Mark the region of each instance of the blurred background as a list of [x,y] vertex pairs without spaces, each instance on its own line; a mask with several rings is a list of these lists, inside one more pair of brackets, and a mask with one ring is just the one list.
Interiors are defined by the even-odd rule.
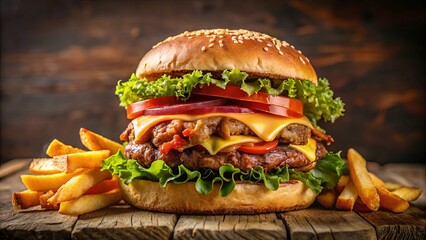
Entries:
[[140,59],[153,45],[169,36],[175,35],[187,30],[210,28],[248,29],[265,33],[286,41],[300,49],[311,61],[319,76],[328,78],[336,95],[341,97],[346,103],[346,115],[332,124],[319,124],[335,138],[332,150],[341,150],[344,157],[349,147],[357,148],[368,160],[381,163],[400,162],[420,163],[426,159],[425,148],[425,11],[423,1],[340,1],[336,0],[316,1],[274,1],[270,0],[256,1],[249,0],[241,1],[220,0],[212,1],[109,1],[1,0],[1,163],[16,158],[39,157],[43,155],[43,148],[54,138],[71,145],[82,147],[78,133],[81,126],[116,140],[128,123],[124,109],[119,107],[114,91],[118,79],[127,80],[135,70]]

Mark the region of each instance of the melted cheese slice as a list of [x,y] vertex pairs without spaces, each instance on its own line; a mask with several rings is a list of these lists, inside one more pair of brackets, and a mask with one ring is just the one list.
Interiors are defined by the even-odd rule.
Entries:
[[239,113],[208,113],[210,114],[194,115],[183,114],[171,115],[163,115],[159,116],[145,115],[137,118],[132,121],[134,128],[135,136],[135,140],[143,139],[143,137],[147,131],[156,125],[162,122],[177,119],[185,121],[194,121],[198,119],[218,116],[222,117],[226,117],[237,120],[243,123],[253,131],[257,136],[265,141],[273,141],[283,128],[293,123],[297,123],[313,128],[311,123],[306,117],[298,118],[291,118],[263,113],[247,113],[243,114]]
[[296,145],[290,144],[290,148],[291,147],[297,150],[305,155],[311,162],[315,161],[316,157],[316,153],[317,143],[315,139],[309,137],[308,142],[306,145]]
[[229,138],[231,139],[224,139],[220,137],[215,136],[211,136],[211,137],[202,143],[200,145],[204,146],[208,152],[212,155],[216,155],[217,153],[223,149],[234,145],[248,143],[256,143],[264,141],[262,139],[257,137],[251,136],[234,135]]

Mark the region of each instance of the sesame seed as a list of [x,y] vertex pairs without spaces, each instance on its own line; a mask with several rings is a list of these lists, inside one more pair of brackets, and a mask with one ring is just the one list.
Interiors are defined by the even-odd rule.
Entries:
[[214,46],[214,43],[211,43],[207,46],[210,48]]
[[268,52],[269,48],[268,50],[268,47],[264,47],[263,50],[267,52]]
[[303,54],[302,53],[299,49],[298,52],[299,54]]
[[238,41],[239,43],[243,43],[243,42],[240,38]]
[[212,38],[208,41],[210,42],[214,42],[214,40],[216,39]]
[[204,51],[206,50],[206,47],[204,46],[202,46],[201,50]]
[[221,42],[219,42],[219,46],[222,47],[225,45]]
[[283,55],[283,52],[281,51],[278,52],[280,53],[278,54]]
[[306,64],[304,60],[303,60],[301,56],[299,56],[299,60],[304,64]]
[[272,47],[272,44],[268,43],[267,44],[268,47]]

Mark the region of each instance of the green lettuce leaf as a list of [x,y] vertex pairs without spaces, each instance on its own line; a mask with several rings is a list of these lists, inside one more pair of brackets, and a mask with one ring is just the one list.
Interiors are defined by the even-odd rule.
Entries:
[[223,164],[217,172],[210,169],[196,170],[187,169],[184,165],[180,165],[175,169],[170,168],[164,161],[160,160],[154,161],[149,168],[142,167],[136,160],[126,159],[123,155],[121,151],[118,152],[102,162],[102,170],[108,170],[114,175],[118,175],[125,184],[129,184],[134,179],[141,179],[159,182],[160,186],[164,187],[168,183],[182,184],[191,181],[195,182],[195,189],[201,194],[207,194],[211,192],[215,183],[220,184],[219,192],[220,196],[225,196],[231,193],[236,185],[236,181],[255,183],[263,183],[265,187],[273,191],[279,188],[280,183],[290,180],[299,180],[303,182],[318,195],[324,187],[329,188],[333,188],[346,168],[345,162],[340,157],[339,153],[329,153],[323,158],[319,160],[315,168],[307,172],[300,172],[293,169],[289,169],[288,166],[274,169],[274,171],[265,173],[263,167],[259,166],[252,169],[248,172],[243,171],[230,164]]
[[255,94],[259,91],[263,91],[274,96],[281,95],[301,100],[304,105],[304,114],[316,125],[317,120],[329,121],[333,122],[341,116],[343,116],[344,110],[344,102],[339,98],[333,98],[333,92],[330,88],[328,80],[324,78],[319,78],[317,87],[311,81],[303,80],[289,79],[285,81],[262,78],[252,81],[246,81],[249,75],[236,69],[230,70],[224,70],[222,74],[222,79],[214,79],[210,73],[204,73],[200,70],[196,70],[181,77],[172,78],[171,76],[165,75],[154,81],[148,81],[145,79],[139,79],[133,73],[127,82],[119,81],[116,86],[115,94],[119,97],[120,102],[120,106],[126,107],[130,104],[135,102],[153,98],[168,96],[175,96],[180,99],[186,101],[191,95],[192,90],[198,86],[208,85],[212,84],[224,89],[228,83],[239,86],[249,95]]

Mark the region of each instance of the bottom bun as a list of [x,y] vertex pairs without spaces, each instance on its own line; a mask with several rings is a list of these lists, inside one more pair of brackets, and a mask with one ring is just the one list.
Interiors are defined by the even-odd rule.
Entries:
[[306,208],[310,206],[316,198],[316,194],[303,183],[299,181],[290,181],[281,184],[278,190],[274,191],[269,190],[262,184],[237,183],[236,188],[228,195],[222,198],[219,194],[219,184],[215,184],[212,192],[205,195],[199,194],[196,190],[193,182],[189,182],[181,184],[168,183],[165,187],[161,187],[159,182],[155,182],[143,180],[133,180],[128,186],[120,181],[120,187],[125,201],[135,207],[147,210],[171,213],[198,214],[252,214],[287,211]]

